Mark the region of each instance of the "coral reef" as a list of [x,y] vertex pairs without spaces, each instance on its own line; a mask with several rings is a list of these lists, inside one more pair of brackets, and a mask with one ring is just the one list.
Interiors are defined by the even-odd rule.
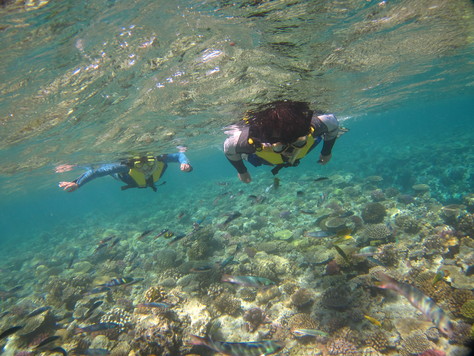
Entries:
[[393,239],[392,230],[388,228],[386,224],[369,224],[358,234],[357,241],[357,246],[379,245],[391,242]]
[[382,204],[378,202],[373,202],[365,205],[362,210],[361,216],[364,222],[370,224],[377,224],[383,222],[384,219],[386,215],[386,210],[383,204]]
[[295,292],[291,295],[291,300],[292,304],[299,308],[302,308],[309,305],[310,304],[314,301],[314,297],[313,293],[309,290],[304,288],[300,288]]

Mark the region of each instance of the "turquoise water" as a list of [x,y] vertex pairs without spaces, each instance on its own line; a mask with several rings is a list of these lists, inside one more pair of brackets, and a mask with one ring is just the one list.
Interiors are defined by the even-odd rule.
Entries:
[[[389,344],[373,348],[382,354],[419,354],[432,348],[451,355],[466,355],[472,317],[466,316],[463,308],[473,297],[474,281],[469,267],[474,265],[474,4],[471,1],[6,1],[0,10],[0,292],[19,286],[23,289],[4,296],[0,293],[0,332],[13,325],[26,325],[28,329],[0,342],[8,355],[27,350],[48,335],[62,336],[61,344],[69,352],[80,338],[70,331],[102,320],[120,308],[133,320],[124,327],[127,332],[107,334],[108,342],[85,335],[83,348],[106,348],[122,355],[122,340],[139,354],[185,355],[187,352],[209,355],[205,347],[186,347],[186,341],[192,333],[203,337],[213,318],[220,322],[219,340],[242,342],[273,338],[287,345],[280,355],[347,354],[375,345],[376,334]],[[326,167],[315,164],[319,155],[314,151],[296,168],[281,169],[279,189],[274,189],[269,167],[248,167],[254,182],[243,185],[222,153],[223,127],[238,120],[248,108],[281,98],[309,101],[313,108],[335,114],[349,131],[337,140],[332,159]],[[137,152],[176,153],[178,144],[189,146],[187,153],[194,170],[185,174],[171,162],[159,188],[121,191],[121,183],[107,176],[89,183],[74,193],[63,192],[57,182],[74,180],[88,165],[114,161]],[[455,337],[440,334],[435,338],[431,329],[441,330],[401,296],[375,288],[370,278],[379,269],[421,290],[446,311],[456,326]],[[114,289],[91,319],[83,317],[85,305],[94,298],[86,295],[93,287],[112,279],[131,276],[145,279],[132,287]],[[391,236],[372,237],[385,267],[351,258],[349,264],[332,247],[338,243],[350,255],[363,247],[373,225],[391,230]],[[222,274],[255,275],[277,281],[277,287],[252,297],[221,282]],[[345,218],[352,239],[337,243],[330,237],[312,241],[305,233],[327,229],[330,218],[353,212],[353,218]],[[147,290],[158,285],[165,290],[162,300],[174,304],[175,320],[133,306],[148,300]],[[246,313],[256,306],[264,311],[272,322],[257,325],[258,332],[248,332]],[[386,207],[386,216],[378,223],[362,221],[364,208],[375,201]],[[53,307],[42,316],[46,321],[36,329],[25,319],[26,313],[45,305]],[[299,340],[292,336],[292,328],[320,329],[330,336]],[[163,229],[189,235],[171,246],[164,237],[152,238]],[[350,300],[330,305],[330,291],[351,288]],[[212,264],[210,274],[191,274],[190,267]],[[102,239],[114,236],[118,244],[96,251]],[[298,304],[298,290],[312,295],[310,304]],[[54,173],[60,163],[78,165],[70,172]],[[432,281],[438,269],[450,275],[434,286]],[[238,262],[220,269],[216,265],[230,255]],[[407,325],[421,319],[429,324],[407,332]],[[367,314],[383,322],[379,328],[363,318]],[[327,261],[336,260],[340,272],[333,275]],[[233,211],[243,215],[227,225],[224,222]],[[413,187],[424,183],[430,192],[418,193]],[[58,325],[52,325],[45,315],[56,315]],[[151,342],[161,334],[161,349]],[[202,222],[200,230],[193,234],[193,223]],[[162,323],[173,325],[173,332],[166,331]],[[417,339],[419,349],[408,350]],[[147,229],[152,235],[138,238]]]

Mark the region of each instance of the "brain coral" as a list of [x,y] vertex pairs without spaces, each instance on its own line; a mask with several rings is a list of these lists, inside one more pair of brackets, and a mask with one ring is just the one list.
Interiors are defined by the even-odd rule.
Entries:
[[386,215],[386,211],[385,207],[381,203],[375,202],[371,203],[369,203],[364,206],[361,216],[365,223],[370,223],[375,224],[383,222],[384,218]]

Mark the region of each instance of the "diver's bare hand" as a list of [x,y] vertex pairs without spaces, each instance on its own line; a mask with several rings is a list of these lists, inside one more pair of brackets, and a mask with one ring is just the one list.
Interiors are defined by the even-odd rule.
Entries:
[[182,163],[180,166],[181,171],[188,172],[190,172],[192,169],[191,165],[186,163]]
[[238,173],[238,177],[240,180],[241,181],[245,183],[250,183],[251,181],[251,177],[249,173],[247,172],[243,173]]
[[79,187],[77,183],[73,182],[60,182],[59,185],[60,188],[63,188],[63,190],[68,192],[72,192],[78,189]]
[[331,154],[325,156],[321,155],[320,156],[318,162],[319,163],[322,165],[323,165],[327,164],[330,160],[332,156]]

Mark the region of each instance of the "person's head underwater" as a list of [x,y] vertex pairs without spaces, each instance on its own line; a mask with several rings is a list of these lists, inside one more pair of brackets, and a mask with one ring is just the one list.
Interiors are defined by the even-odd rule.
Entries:
[[309,109],[308,104],[304,102],[290,101],[277,101],[264,106],[261,110],[248,112],[245,121],[250,126],[249,137],[258,142],[271,144],[280,143],[284,145],[291,144],[308,135],[311,131],[311,122],[313,111]]
[[147,155],[149,156],[143,156],[135,158],[132,160],[133,168],[144,174],[146,178],[150,177],[153,174],[157,167],[157,162],[155,157],[151,155]]

